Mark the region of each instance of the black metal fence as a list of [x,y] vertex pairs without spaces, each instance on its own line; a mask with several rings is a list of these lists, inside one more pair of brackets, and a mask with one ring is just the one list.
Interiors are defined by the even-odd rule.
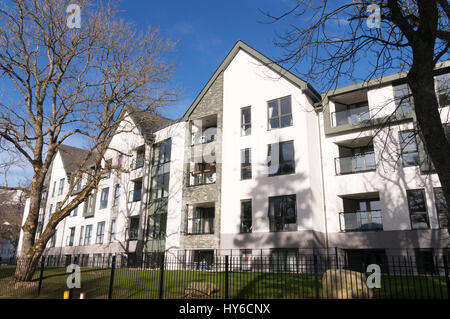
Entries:
[[[360,255],[359,257],[344,255],[337,250],[332,253],[321,251],[310,253],[296,253],[292,250],[285,250],[277,253],[254,255],[249,254],[229,255],[188,254],[184,253],[170,254],[157,253],[138,258],[131,258],[126,255],[103,254],[70,256],[47,256],[43,257],[30,282],[12,285],[10,281],[14,273],[16,265],[0,266],[0,298],[62,298],[65,291],[70,291],[70,298],[149,299],[217,298],[222,299],[268,299],[337,298],[341,299],[354,298],[410,299],[415,298],[448,299],[450,295],[450,282],[448,260],[445,254],[435,255],[430,259],[419,258],[417,254],[389,255],[379,258],[373,255]],[[77,265],[75,273],[67,273],[67,267],[72,264]],[[80,285],[75,285],[78,277]]]

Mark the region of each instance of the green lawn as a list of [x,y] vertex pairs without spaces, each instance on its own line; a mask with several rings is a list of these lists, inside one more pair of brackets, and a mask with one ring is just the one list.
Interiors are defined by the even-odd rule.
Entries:
[[[286,274],[247,272],[229,272],[229,298],[293,299],[316,298],[316,285],[314,275],[302,274]],[[395,277],[382,276],[382,289],[375,289],[375,298],[447,298],[447,288],[444,278],[420,277]],[[114,281],[113,298],[140,299],[159,299],[160,274],[159,270],[116,269]],[[225,298],[225,274],[208,271],[191,271],[165,270],[164,275],[163,298],[185,298],[185,288],[192,282],[209,282],[215,284],[220,291],[211,298]],[[79,298],[80,292],[84,292],[87,299],[100,298],[107,298],[110,279],[110,269],[83,268],[81,272],[81,289],[74,289],[73,298]],[[45,267],[40,298],[51,298],[62,299],[64,290],[67,290],[66,281],[69,274],[65,273],[65,268],[57,268]],[[31,287],[16,289],[6,286],[14,272],[14,266],[1,266],[0,271],[0,298],[37,298],[37,286],[39,274],[39,270],[35,273]],[[318,277],[319,293],[321,295],[321,276]]]

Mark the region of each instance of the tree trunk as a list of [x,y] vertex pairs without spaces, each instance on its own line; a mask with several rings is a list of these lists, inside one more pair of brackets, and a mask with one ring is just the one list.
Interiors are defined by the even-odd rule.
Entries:
[[[434,67],[433,58],[433,51],[434,45],[432,46],[428,43],[422,43],[414,49],[414,59],[413,64],[408,74],[407,78],[412,94],[414,100],[414,104],[418,127],[427,152],[433,163],[441,184],[448,208],[447,214],[450,215],[450,144],[445,135],[445,131],[441,122],[435,90],[433,71]],[[450,235],[450,223],[447,228]]]

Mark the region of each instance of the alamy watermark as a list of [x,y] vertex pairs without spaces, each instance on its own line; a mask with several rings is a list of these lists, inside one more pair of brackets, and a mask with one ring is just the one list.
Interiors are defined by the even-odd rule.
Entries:
[[81,28],[81,9],[79,5],[77,4],[71,4],[67,7],[66,12],[68,14],[66,22],[68,28],[70,29],[77,28]]

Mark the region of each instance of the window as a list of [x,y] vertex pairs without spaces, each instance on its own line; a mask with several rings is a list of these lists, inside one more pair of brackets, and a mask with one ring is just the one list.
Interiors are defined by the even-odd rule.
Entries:
[[161,206],[160,209],[156,209],[153,214],[149,215],[149,220],[148,237],[155,239],[163,239],[165,235],[166,230],[167,216],[167,204],[159,201],[152,203],[156,206]]
[[293,125],[292,121],[291,100],[291,96],[270,101],[268,103],[268,126],[269,130],[279,128],[287,127]]
[[433,258],[434,253],[433,249],[415,249],[415,254],[416,260],[417,270],[419,274],[432,274],[436,273],[436,269],[434,261],[434,256]]
[[187,224],[188,228],[187,233],[190,234],[214,234],[214,223],[215,207],[193,207],[193,217],[189,218]]
[[195,169],[191,172],[191,176],[188,180],[190,186],[202,185],[207,184],[211,184],[216,182],[216,163],[214,162],[212,163],[195,163]]
[[84,226],[81,226],[79,241],[79,246],[83,245],[83,240]]
[[102,255],[100,254],[93,254],[93,267],[102,267]]
[[71,227],[70,229],[69,227],[70,233],[68,242],[68,246],[73,246],[75,237],[75,227]]
[[111,175],[112,159],[110,159],[105,161],[105,170],[109,170],[107,172],[103,174],[102,179],[108,179],[112,176]]
[[411,166],[419,164],[419,156],[415,134],[416,133],[413,130],[400,132],[401,152],[402,156],[403,166]]
[[59,210],[57,209],[60,209],[61,204],[60,200],[59,203],[58,201],[55,208],[55,212]]
[[270,265],[271,271],[280,272],[296,272],[298,267],[298,249],[271,249],[270,254]]
[[83,217],[87,218],[89,217],[93,217],[95,212],[96,194],[95,190],[94,193],[90,194],[87,200],[84,205],[84,208]]
[[73,217],[77,216],[78,210],[79,205],[78,205],[73,209],[72,214]]
[[269,197],[269,213],[270,231],[274,232],[281,231],[293,231],[297,230],[296,209],[296,195],[289,195],[285,196]]
[[251,134],[251,107],[246,107],[241,109],[241,136],[246,136]]
[[417,190],[407,190],[407,197],[410,215],[411,225],[411,229],[427,229],[430,227],[428,215],[427,211],[426,206],[425,194],[423,189],[419,189]]
[[139,218],[130,218],[129,235],[129,240],[137,240],[138,238],[139,222]]
[[99,222],[97,225],[96,242],[98,244],[103,244],[105,228],[105,222],[103,221],[104,222]]
[[249,148],[241,150],[241,179],[243,180],[252,178],[252,174],[251,157],[251,150],[252,149]]
[[123,156],[121,153],[118,157],[118,168],[122,168],[123,166]]
[[243,233],[248,233],[252,232],[252,201],[250,200],[242,200],[241,203],[241,219],[240,232]]
[[163,198],[167,198],[169,194],[169,183],[170,171],[171,149],[171,139],[168,139],[156,145],[153,150],[152,173],[151,198],[153,200]]
[[58,195],[62,195],[63,193],[64,188],[64,184],[65,178],[63,178],[60,180],[59,187]]
[[395,102],[397,110],[396,111],[397,114],[403,114],[409,112],[411,112],[413,108],[413,99],[408,85],[406,84],[402,84],[393,87]]
[[137,169],[142,167],[144,166],[145,154],[145,146],[142,146],[137,149],[136,154],[135,164],[133,168],[133,169]]
[[118,204],[118,202],[120,194],[120,184],[116,184],[114,190],[113,206],[117,206]]
[[111,221],[110,230],[109,242],[111,242],[115,241],[115,236],[116,228],[115,230],[116,225],[116,221],[115,219]]
[[49,219],[51,217],[53,208],[53,204],[50,204],[49,213]]
[[52,197],[56,196],[55,195],[56,185],[56,181],[55,180],[53,186]]
[[439,227],[444,229],[448,227],[448,207],[444,195],[443,191],[441,187],[437,188],[434,188],[435,203],[438,217],[439,225]]
[[106,208],[108,203],[109,187],[102,189],[100,201],[100,209],[102,209]]
[[134,190],[130,191],[128,201],[131,202],[136,202],[141,200],[142,190],[142,178],[134,181],[133,180],[134,186]]
[[295,165],[294,148],[293,141],[289,141],[287,142],[283,142],[276,144],[272,144],[268,146],[268,158],[269,176],[283,175],[286,174],[295,173]]
[[240,270],[243,271],[250,271],[252,267],[252,262],[251,258],[252,254],[252,250],[250,249],[241,249],[240,252]]
[[56,229],[55,232],[51,238],[50,243],[50,247],[55,247],[56,243],[57,231]]
[[84,245],[90,245],[91,241],[92,231],[92,227],[94,226],[90,225],[87,225],[86,228],[85,232]]

